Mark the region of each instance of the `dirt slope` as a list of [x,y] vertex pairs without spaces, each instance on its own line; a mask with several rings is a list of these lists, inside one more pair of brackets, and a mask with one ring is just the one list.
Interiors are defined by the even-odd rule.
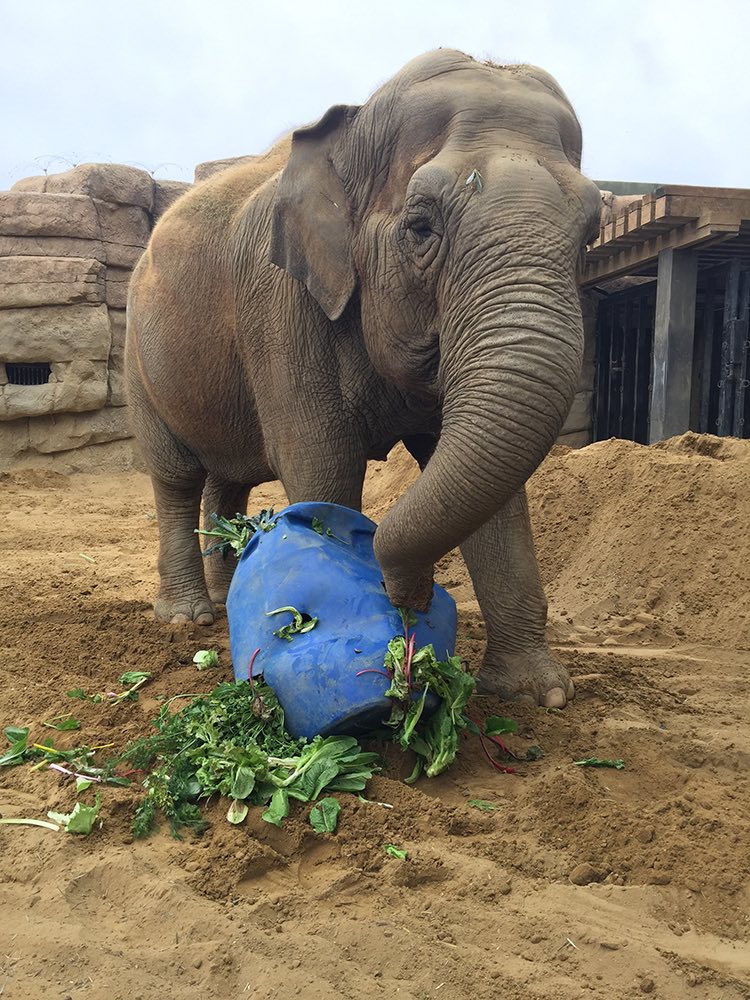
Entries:
[[[394,808],[345,798],[337,836],[315,837],[300,806],[280,831],[251,816],[245,827],[229,827],[218,804],[211,809],[212,826],[202,837],[173,841],[166,833],[134,843],[128,833],[135,792],[107,789],[101,829],[86,840],[32,828],[0,827],[0,995],[18,1000],[59,997],[123,1000],[164,997],[447,998],[556,999],[654,997],[750,998],[750,712],[749,703],[750,443],[687,435],[652,449],[613,440],[576,452],[556,448],[529,488],[542,568],[550,599],[550,634],[577,681],[578,697],[569,710],[555,714],[481,699],[475,714],[499,711],[519,719],[518,751],[538,743],[546,755],[518,776],[495,774],[471,740],[451,773],[411,788],[399,781],[409,764],[390,753],[390,769],[373,781],[369,796]],[[161,696],[200,690],[231,674],[225,619],[210,629],[158,625],[150,615],[156,530],[148,481],[136,474],[111,477],[26,472],[0,478],[0,724],[31,724],[36,739],[48,734],[41,722],[71,708],[66,689],[106,690],[125,668],[151,669],[155,676],[138,702],[111,706],[74,703],[83,732],[56,735],[61,746],[85,740],[118,746],[147,728]],[[47,809],[69,809],[76,798],[64,778],[25,767],[0,769],[0,814],[43,817]],[[481,656],[483,625],[462,561],[451,553],[438,569],[460,605],[459,650],[474,667]],[[369,469],[365,507],[376,519],[402,491],[416,471],[404,452]],[[209,644],[222,650],[222,667],[208,680],[190,664],[194,651]],[[577,769],[572,761],[591,754],[626,759],[625,771]],[[252,495],[253,509],[284,500],[273,485]],[[394,841],[410,852],[407,863],[385,857],[382,844]],[[485,813],[467,806],[470,798],[490,799],[497,811]]]

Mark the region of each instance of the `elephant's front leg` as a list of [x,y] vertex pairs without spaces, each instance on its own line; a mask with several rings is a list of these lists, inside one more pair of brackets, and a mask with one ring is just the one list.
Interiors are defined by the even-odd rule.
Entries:
[[574,694],[574,687],[565,668],[555,659],[546,642],[547,603],[538,570],[525,490],[515,496],[461,546],[461,551],[469,570],[487,629],[487,649],[477,680],[477,693],[495,693],[512,700],[530,700],[547,707],[562,707]]

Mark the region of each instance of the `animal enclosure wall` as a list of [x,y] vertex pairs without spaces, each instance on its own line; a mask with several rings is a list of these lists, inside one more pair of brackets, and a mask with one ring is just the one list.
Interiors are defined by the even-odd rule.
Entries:
[[130,464],[130,436],[123,387],[123,362],[127,287],[133,269],[147,243],[154,221],[188,185],[180,182],[156,181],[147,173],[127,166],[87,164],[57,175],[28,178],[18,182],[11,191],[0,192],[0,468],[48,464],[62,469],[96,467],[99,463]]

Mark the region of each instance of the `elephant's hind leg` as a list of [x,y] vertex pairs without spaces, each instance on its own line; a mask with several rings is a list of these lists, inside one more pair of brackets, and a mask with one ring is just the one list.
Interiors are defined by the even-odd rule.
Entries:
[[214,610],[207,593],[200,548],[195,530],[198,526],[201,495],[207,474],[196,457],[178,441],[154,409],[135,370],[131,367],[129,374],[129,388],[131,419],[144,453],[151,477],[155,500],[159,532],[159,548],[158,567],[160,578],[160,588],[154,607],[155,615],[162,620],[174,623],[192,621],[200,625],[213,624]]
[[574,687],[565,668],[554,657],[546,642],[547,603],[538,570],[525,490],[522,490],[460,547],[467,564],[487,628],[487,647],[477,686],[478,693],[495,693],[512,700],[529,700],[548,707],[562,707],[574,694]]
[[[224,482],[209,474],[203,493],[203,530],[212,530],[215,526],[211,518],[211,514],[232,518],[238,513],[245,514],[251,486]],[[217,552],[204,557],[204,567],[209,596],[212,602],[219,604],[225,603],[237,560],[233,552],[224,554]],[[209,549],[217,539],[203,536],[202,543],[204,550]]]

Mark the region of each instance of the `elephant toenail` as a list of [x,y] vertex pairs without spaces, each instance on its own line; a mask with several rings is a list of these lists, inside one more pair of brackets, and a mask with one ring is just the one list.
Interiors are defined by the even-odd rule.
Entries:
[[549,690],[544,697],[544,707],[549,708],[561,708],[565,706],[566,702],[566,695],[562,688],[557,687]]

